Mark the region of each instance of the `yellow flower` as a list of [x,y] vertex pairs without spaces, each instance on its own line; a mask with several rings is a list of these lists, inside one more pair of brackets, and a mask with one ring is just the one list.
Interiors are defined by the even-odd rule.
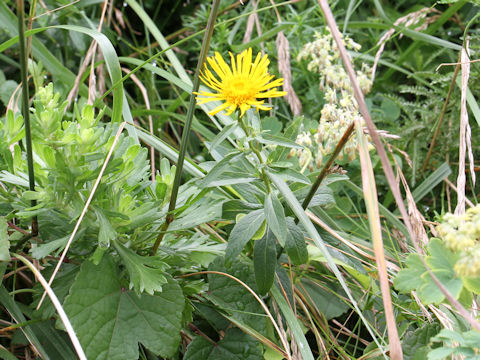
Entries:
[[253,106],[260,110],[271,110],[269,106],[264,105],[265,100],[257,100],[262,99],[285,96],[286,92],[277,90],[278,87],[283,85],[283,78],[281,78],[271,81],[275,76],[268,74],[268,66],[270,62],[267,55],[262,56],[259,52],[252,64],[252,49],[250,48],[237,55],[236,59],[230,52],[231,62],[231,69],[217,51],[214,56],[207,58],[207,62],[216,74],[216,76],[209,70],[206,64],[204,71],[200,76],[200,80],[216,92],[207,92],[203,91],[195,93],[198,104],[204,104],[213,101],[225,101],[220,105],[208,113],[213,116],[223,110],[229,115],[239,108],[242,116],[245,112]]

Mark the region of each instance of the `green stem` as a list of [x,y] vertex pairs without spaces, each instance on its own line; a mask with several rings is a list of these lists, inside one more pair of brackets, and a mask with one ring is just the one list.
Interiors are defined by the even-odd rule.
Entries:
[[[31,131],[29,112],[29,93],[27,75],[27,56],[25,42],[24,8],[24,0],[17,0],[17,8],[20,55],[20,65],[22,85],[22,112],[25,124],[25,137],[27,156],[27,161],[29,180],[29,187],[30,191],[35,191],[35,182],[33,158]],[[32,231],[32,236],[36,236],[38,233],[38,221],[36,216],[34,216],[31,223]],[[35,207],[37,204],[36,200],[31,200],[31,206]]]
[[200,79],[199,76],[207,55],[211,38],[213,34],[214,26],[218,11],[220,0],[213,0],[212,9],[210,13],[206,29],[198,62],[193,82],[192,91],[186,118],[185,126],[183,131],[181,145],[177,163],[176,171],[169,204],[168,213],[164,224],[162,225],[161,230],[152,249],[151,255],[155,255],[166,231],[167,231],[170,224],[174,219],[173,211],[175,210],[177,198],[181,180],[185,155],[193,119],[193,115],[196,103],[194,93],[198,91],[200,83]]
[[[305,198],[302,204],[303,209],[307,209],[308,206],[318,189],[324,179],[328,174],[331,167],[333,163],[348,141],[354,129],[354,124],[353,121],[345,131],[328,160],[323,167],[316,179],[309,192]],[[298,223],[298,217],[295,222]]]
[[[255,145],[252,140],[249,140],[248,143],[250,148],[256,156],[261,166],[261,173],[262,179],[264,182],[268,193],[272,192],[271,191],[271,188],[270,181],[265,171],[264,164],[265,164],[262,157],[260,152]],[[250,135],[249,131],[247,126],[243,120],[240,116],[240,114],[238,114],[238,121],[240,125],[248,138]]]

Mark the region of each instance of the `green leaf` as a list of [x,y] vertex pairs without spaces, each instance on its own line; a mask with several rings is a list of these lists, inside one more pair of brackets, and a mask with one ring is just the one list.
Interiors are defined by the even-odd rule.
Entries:
[[327,320],[340,316],[350,309],[349,305],[340,299],[338,294],[343,297],[344,293],[339,285],[334,283],[330,283],[319,285],[309,279],[304,278],[301,280],[301,284],[297,289],[305,295],[307,299],[311,299],[312,305],[314,303],[319,312],[325,316]]
[[165,269],[169,266],[155,256],[140,256],[130,249],[125,247],[118,242],[113,242],[115,248],[121,256],[123,263],[126,267],[130,277],[130,289],[134,289],[139,294],[145,291],[148,294],[153,295],[155,291],[160,292],[162,291],[162,286],[167,283],[167,279],[165,276]]
[[8,351],[2,346],[0,344],[0,358],[6,360],[18,360],[15,356]]
[[243,213],[247,213],[253,210],[261,209],[261,204],[255,204],[247,202],[242,200],[234,199],[235,200],[230,200],[223,203],[222,210],[222,219],[232,220],[236,219],[236,215]]
[[229,136],[235,131],[237,127],[237,123],[235,122],[233,123],[228,125],[223,128],[218,135],[214,138],[209,147],[210,151],[214,150],[219,145]]
[[313,355],[309,344],[307,341],[300,325],[300,321],[289,305],[276,285],[274,285],[271,289],[270,293],[278,305],[287,323],[298,346],[301,355],[303,360],[315,360]]
[[465,288],[474,293],[478,295],[480,294],[480,277],[472,278],[474,277],[464,277],[466,278],[462,278],[463,284],[465,287]]
[[256,37],[252,40],[246,43],[244,43],[240,45],[232,45],[233,50],[238,53],[246,49],[255,45],[257,45],[275,35],[281,31],[287,28],[289,25],[285,23],[278,25],[265,32],[261,35]]
[[[7,290],[3,285],[0,285],[0,303],[5,309],[11,317],[15,323],[24,323],[27,321],[21,310],[18,305],[10,295]],[[27,325],[20,328],[23,333],[30,343],[40,355],[44,359],[50,359],[43,346],[36,335],[31,326]]]
[[451,355],[454,351],[454,349],[450,348],[442,348],[444,347],[435,349],[428,353],[427,359],[430,360],[441,360],[446,358]]
[[8,237],[7,226],[7,222],[6,218],[2,216],[1,218],[0,216],[0,261],[10,261],[10,255],[9,251],[10,245]]
[[294,264],[299,265],[305,264],[308,260],[308,252],[306,244],[304,235],[301,229],[297,226],[292,218],[288,217],[286,220],[287,226],[287,233],[285,245],[285,249],[289,257]]
[[268,225],[277,238],[279,242],[284,247],[287,233],[287,226],[283,206],[279,200],[275,193],[268,193],[265,197],[264,209],[265,211],[265,217]]
[[[236,281],[223,275],[208,274],[210,297],[214,302],[217,307],[231,315],[232,318],[264,335],[266,334],[267,322],[266,314],[261,306],[249,291]],[[243,258],[238,258],[232,265],[227,267],[223,258],[219,257],[209,266],[209,271],[216,271],[230,274],[248,285],[253,291],[258,292],[255,281],[254,270],[251,261]]]
[[419,254],[414,253],[408,256],[405,262],[406,267],[398,272],[398,273],[394,280],[394,285],[396,289],[402,292],[409,292],[415,290],[419,288],[423,285],[422,276],[426,271],[425,267],[421,259]]
[[[433,281],[430,276],[426,271],[422,277],[424,284],[418,290],[418,295],[422,303],[427,304],[438,304],[444,301],[445,297],[439,288]],[[453,278],[451,272],[447,270],[435,270],[434,273],[438,279],[447,289],[452,295],[456,300],[459,297],[463,286],[462,280],[457,278]]]
[[[292,141],[295,141],[298,133],[298,129],[302,121],[303,117],[297,117],[286,129],[284,133],[283,137]],[[268,162],[275,162],[282,161],[286,159],[288,155],[290,150],[284,147],[279,147],[269,154],[268,158]]]
[[269,291],[273,283],[274,279],[276,264],[276,240],[271,231],[268,231],[263,238],[255,242],[253,260],[254,264],[255,278],[259,293],[263,295]]
[[[200,187],[204,187],[219,186],[213,182],[218,180],[219,176],[224,172],[231,167],[230,164],[231,161],[235,161],[244,155],[237,151],[233,151],[226,155],[223,159],[216,163],[214,167],[210,170],[203,180],[199,184]],[[236,174],[238,178],[240,174]]]
[[105,216],[104,212],[97,208],[95,208],[95,213],[97,217],[99,227],[100,227],[99,231],[98,240],[99,246],[107,249],[110,245],[110,241],[114,240],[117,234],[107,217]]
[[139,356],[138,347],[138,342],[142,343],[145,347],[161,357],[171,357],[176,352],[180,342],[180,334],[183,308],[185,303],[183,294],[179,285],[173,279],[169,279],[167,284],[163,286],[162,293],[153,296],[144,294],[140,297],[133,292],[125,289],[120,282],[118,268],[110,257],[105,256],[98,266],[88,261],[84,262],[78,275],[63,305],[83,348],[84,348],[88,359],[97,359],[137,360]]
[[262,224],[265,219],[264,209],[259,209],[251,212],[243,217],[236,223],[231,232],[227,246],[225,258],[226,263],[229,264],[241,253],[244,247],[247,243],[255,234]]
[[448,164],[449,163],[444,163],[439,167],[431,174],[419,185],[413,190],[412,195],[416,202],[420,201],[425,195],[432,191],[432,189],[450,175],[452,171]]
[[441,328],[438,324],[435,323],[431,324],[427,323],[420,328],[418,328],[414,331],[408,331],[405,336],[402,342],[402,345],[404,360],[414,360],[418,354],[423,353],[428,346],[430,342],[430,338],[434,336],[439,332]]
[[263,354],[259,343],[254,339],[237,328],[231,328],[226,333],[222,340],[217,343],[213,343],[201,337],[197,337],[190,343],[184,356],[184,360],[259,360],[263,360]]
[[429,254],[431,255],[426,258],[426,261],[430,267],[431,266],[432,270],[443,270],[454,276],[454,272],[453,268],[459,257],[459,255],[454,253],[446,248],[441,240],[437,238],[431,238],[429,245]]
[[261,143],[267,145],[276,145],[291,148],[303,149],[303,146],[300,145],[293,141],[280,136],[271,135],[267,133],[263,133],[258,135],[255,139],[256,140]]

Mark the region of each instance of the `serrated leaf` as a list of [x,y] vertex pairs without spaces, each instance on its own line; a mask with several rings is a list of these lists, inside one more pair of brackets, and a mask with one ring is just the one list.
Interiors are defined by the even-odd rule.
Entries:
[[265,201],[264,205],[265,215],[266,220],[269,227],[275,235],[282,246],[285,246],[285,242],[287,231],[287,227],[284,210],[282,205],[275,193],[268,193],[265,197]]
[[9,251],[10,245],[8,237],[7,226],[7,222],[6,218],[2,216],[1,218],[0,216],[0,261],[9,261],[10,259],[10,255]]
[[423,285],[422,276],[426,271],[425,267],[419,255],[417,254],[410,254],[407,258],[405,262],[406,267],[398,272],[398,273],[394,280],[394,285],[396,289],[402,292],[409,292],[415,290],[419,288]]
[[[433,281],[427,272],[423,274],[422,279],[424,283],[418,290],[418,295],[422,303],[427,304],[439,304],[446,298],[439,288]],[[462,280],[457,278],[454,278],[452,273],[447,270],[434,270],[433,272],[438,279],[447,289],[452,295],[457,300],[462,290],[463,285]]]
[[273,283],[274,279],[276,264],[276,240],[271,231],[268,231],[263,238],[255,242],[253,260],[254,264],[255,278],[259,293],[263,295],[269,291]]
[[305,264],[308,260],[308,250],[306,244],[304,235],[301,229],[297,226],[292,218],[288,217],[286,220],[287,226],[287,233],[285,245],[285,249],[289,257],[294,264],[299,265]]
[[237,222],[231,232],[228,242],[226,251],[225,260],[227,264],[231,263],[241,252],[247,243],[255,234],[262,224],[265,219],[264,209],[259,209],[251,212],[246,215]]
[[182,325],[182,312],[185,304],[183,294],[179,285],[171,277],[164,286],[161,293],[154,296],[145,294],[140,297],[133,292],[125,289],[121,284],[117,267],[111,257],[105,256],[101,263],[97,266],[88,261],[84,262],[78,275],[63,305],[83,348],[85,349],[87,358],[99,360],[107,359],[124,360],[137,360],[139,356],[138,347],[138,341],[154,353],[162,357],[172,357],[177,350],[180,340],[180,332]]
[[162,286],[167,283],[167,279],[165,276],[165,270],[168,266],[168,265],[155,256],[140,256],[130,249],[125,247],[118,242],[114,242],[115,249],[117,250],[122,259],[123,263],[127,269],[130,279],[130,289],[134,289],[139,294],[145,291],[146,293],[153,295],[155,291],[160,292],[162,291]]
[[184,356],[184,360],[224,360],[228,359],[235,360],[263,360],[263,354],[259,343],[254,339],[237,328],[231,328],[226,333],[223,339],[216,343],[212,343],[201,337],[197,337],[190,343]]
[[446,248],[441,240],[436,238],[431,238],[429,245],[429,254],[431,255],[426,258],[427,265],[431,266],[432,270],[443,270],[449,272],[453,277],[454,273],[453,268],[459,257],[459,254],[455,254],[451,251]]

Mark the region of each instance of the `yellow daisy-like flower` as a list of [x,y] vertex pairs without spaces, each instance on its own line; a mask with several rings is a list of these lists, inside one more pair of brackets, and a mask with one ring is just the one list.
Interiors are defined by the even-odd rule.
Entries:
[[216,91],[216,93],[203,91],[195,93],[198,104],[204,104],[213,101],[225,101],[220,105],[208,113],[213,116],[223,110],[229,115],[236,110],[240,109],[240,116],[244,115],[245,111],[249,109],[253,106],[260,110],[270,110],[271,107],[264,105],[265,100],[258,100],[269,98],[285,96],[286,92],[277,90],[278,87],[283,85],[283,78],[279,78],[273,81],[274,75],[268,74],[268,66],[270,62],[267,55],[262,56],[259,52],[252,64],[252,49],[250,48],[234,57],[230,52],[231,62],[231,69],[217,51],[214,56],[207,58],[207,62],[216,74],[216,76],[210,71],[206,64],[204,71],[199,77],[207,86]]

